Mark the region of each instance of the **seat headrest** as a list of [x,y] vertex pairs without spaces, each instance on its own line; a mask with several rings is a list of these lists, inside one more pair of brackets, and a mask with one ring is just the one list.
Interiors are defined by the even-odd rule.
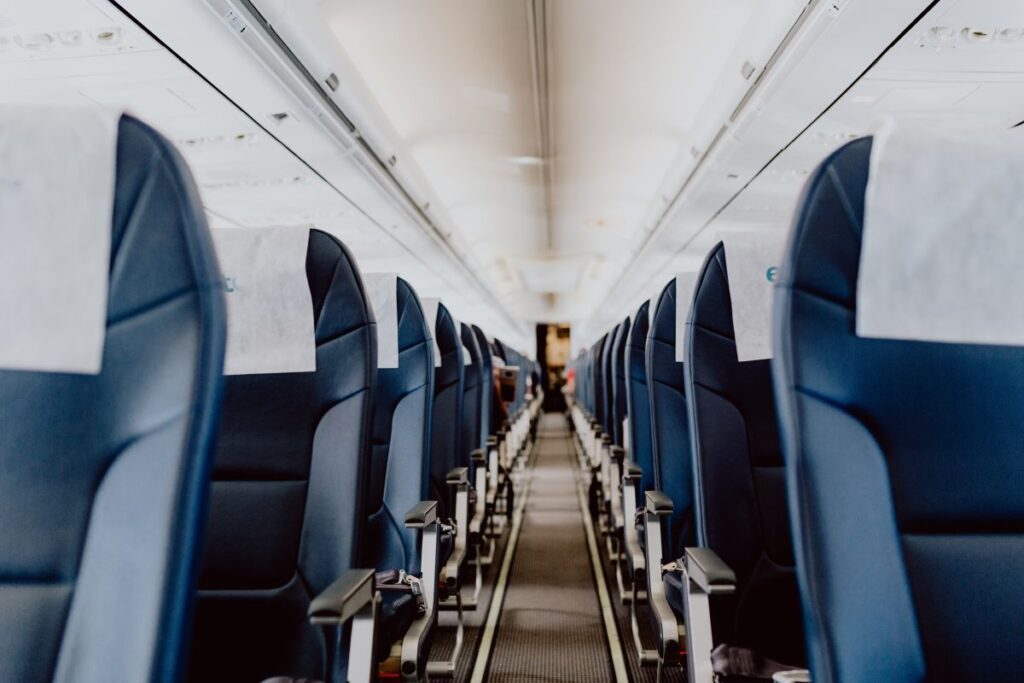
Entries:
[[867,337],[962,343],[1024,345],[1024,268],[1020,267],[1020,255],[1024,250],[1024,133],[1019,130],[968,134],[933,131],[916,123],[912,125],[890,124],[874,137],[870,153],[870,168],[864,202],[863,233],[858,279],[856,328],[858,335]]
[[99,107],[49,107],[0,104],[0,226],[4,227],[0,249],[0,270],[4,275],[4,285],[0,289],[0,315],[5,329],[0,338],[0,367],[23,370],[99,374],[104,353],[111,251],[111,234],[120,112]]

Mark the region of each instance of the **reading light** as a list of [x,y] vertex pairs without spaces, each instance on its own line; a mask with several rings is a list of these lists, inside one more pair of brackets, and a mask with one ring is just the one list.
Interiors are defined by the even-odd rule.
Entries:
[[15,37],[15,42],[25,49],[33,51],[48,51],[52,46],[54,39],[49,33],[35,33],[24,36],[19,35]]
[[120,28],[116,27],[106,27],[97,30],[94,34],[95,41],[104,45],[113,45],[118,44],[121,40],[122,33]]
[[967,41],[976,43],[987,42],[992,38],[993,32],[987,29],[967,27],[963,29],[962,34]]
[[1024,29],[1016,28],[1007,28],[999,31],[999,39],[1004,42],[1017,42],[1024,38]]
[[76,47],[80,45],[82,39],[82,35],[81,31],[75,30],[71,30],[67,31],[62,31],[57,33],[57,38],[62,45],[69,47]]

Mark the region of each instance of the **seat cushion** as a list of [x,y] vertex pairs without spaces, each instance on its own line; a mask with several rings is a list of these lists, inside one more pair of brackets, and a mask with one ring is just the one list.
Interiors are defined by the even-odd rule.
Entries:
[[377,640],[377,661],[382,661],[388,657],[392,644],[401,639],[417,616],[417,605],[416,598],[411,593],[398,591],[383,591],[382,596],[382,602],[378,619]]
[[670,606],[681,621],[685,616],[685,591],[684,578],[682,572],[677,571],[665,573],[664,579],[666,598]]

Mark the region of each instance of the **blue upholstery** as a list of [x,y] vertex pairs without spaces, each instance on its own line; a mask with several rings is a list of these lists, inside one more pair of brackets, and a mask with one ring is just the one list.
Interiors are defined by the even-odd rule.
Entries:
[[[655,489],[649,397],[646,364],[646,344],[648,335],[650,302],[644,302],[633,318],[624,354],[628,373],[628,380],[626,384],[627,408],[630,424],[629,458],[642,469],[641,492]],[[638,501],[642,502],[643,498],[639,496]]]
[[618,327],[614,327],[607,334],[601,351],[600,362],[600,370],[602,381],[602,394],[600,398],[602,402],[602,424],[606,434],[614,436],[613,424],[614,420],[613,391],[614,379],[612,375],[612,358]]
[[439,502],[439,515],[444,518],[455,517],[454,500],[446,480],[449,471],[462,464],[462,429],[464,369],[461,336],[449,311],[442,303],[438,305],[434,330],[441,357],[441,365],[434,368],[434,402],[432,413],[430,459],[431,498]]
[[183,160],[167,141],[139,121],[125,115],[119,123],[106,332],[101,374],[94,376],[0,370],[0,605],[0,681],[175,681],[181,677],[221,395],[225,326],[223,286],[199,197]]
[[687,326],[685,371],[697,494],[695,513],[698,543],[715,551],[736,572],[736,593],[716,599],[712,609],[715,641],[753,649],[761,655],[792,665],[802,665],[806,657],[785,493],[785,475],[768,359],[738,363],[724,247],[720,242],[710,253],[699,276]]
[[432,409],[434,366],[430,333],[419,300],[409,284],[399,277],[397,285],[399,368],[377,370],[377,388],[374,398],[371,477],[367,493],[368,525],[363,545],[363,564],[380,570],[401,569],[418,574],[420,569],[418,535],[404,526],[405,513],[428,495],[430,430]]
[[484,332],[477,326],[473,324],[472,329],[477,342],[480,353],[481,401],[481,439],[485,444],[487,437],[497,432],[498,425],[494,425],[492,419],[493,411],[492,404],[494,397],[494,385],[492,355],[490,344]]
[[337,645],[325,642],[323,630],[307,623],[308,603],[346,570],[357,565],[368,454],[369,423],[376,357],[375,323],[354,260],[341,243],[326,233],[311,229],[305,265],[314,309],[316,345],[316,372],[228,376],[222,430],[217,455],[190,668],[190,680],[258,680],[281,675],[327,680]]
[[482,427],[482,390],[484,386],[483,368],[480,348],[472,328],[464,323],[460,323],[460,336],[464,351],[469,353],[470,362],[465,365],[463,386],[461,451],[458,466],[471,466],[470,456],[475,449],[485,447],[485,437]]
[[625,351],[627,339],[630,328],[630,320],[628,316],[617,328],[612,350],[611,367],[611,375],[613,384],[612,399],[612,431],[614,443],[620,446],[624,446],[623,423],[627,414],[627,402],[625,386],[626,382]]
[[601,425],[604,425],[604,406],[605,387],[602,362],[603,356],[603,350],[605,346],[607,338],[607,334],[600,338],[592,348],[591,368],[592,384],[592,395],[591,399],[593,404],[592,415]]
[[669,520],[668,541],[664,550],[668,559],[678,558],[687,546],[694,544],[695,530],[693,519],[693,488],[691,445],[688,426],[688,413],[683,364],[675,361],[676,311],[676,286],[674,278],[663,290],[657,300],[650,324],[646,352],[655,486],[673,500],[674,510]]
[[1024,462],[1021,432],[1024,419],[1024,350],[1020,348],[857,338],[853,333],[864,200],[871,141],[863,138],[840,148],[811,175],[799,205],[776,302],[774,374],[783,440],[796,555],[813,678],[818,683],[837,681],[1017,681],[1024,675],[1024,580]]

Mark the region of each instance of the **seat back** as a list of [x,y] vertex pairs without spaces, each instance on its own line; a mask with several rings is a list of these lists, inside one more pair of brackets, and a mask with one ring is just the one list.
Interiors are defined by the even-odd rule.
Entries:
[[612,397],[612,422],[614,443],[620,446],[624,446],[623,422],[627,414],[627,401],[625,387],[626,380],[625,357],[625,349],[630,327],[630,320],[628,316],[617,328],[614,344],[612,349],[611,368],[611,374],[613,386]]
[[376,356],[375,324],[354,259],[340,242],[325,232],[310,230],[306,265],[315,322],[316,370],[311,372],[227,376],[221,436],[217,453],[189,676],[193,680],[258,680],[283,675],[323,679],[331,669],[336,648],[318,627],[310,626],[306,615],[310,600],[356,563],[364,513],[362,507],[368,464],[368,441]]
[[1024,463],[1021,434],[1024,412],[1024,348],[857,338],[854,334],[865,191],[869,170],[871,139],[859,139],[837,150],[810,176],[799,205],[776,300],[774,370],[797,564],[814,681],[1019,680],[1024,669],[1024,648],[1020,648],[1024,597]]
[[371,470],[367,499],[368,520],[362,558],[364,563],[379,570],[402,569],[414,573],[419,573],[420,561],[416,532],[404,526],[405,513],[426,497],[429,489],[431,426],[434,368],[432,341],[420,302],[411,286],[401,278],[397,278],[399,368],[378,369],[373,415]]
[[479,326],[473,324],[472,328],[480,353],[480,376],[481,380],[480,391],[481,439],[485,443],[488,436],[495,434],[497,429],[500,425],[493,424],[493,415],[494,385],[492,355],[490,344],[485,334]]
[[119,122],[105,345],[100,374],[90,375],[0,370],[0,603],[0,681],[175,681],[181,678],[222,387],[225,317],[222,281],[198,194],[183,160],[164,138],[137,120],[125,115]]
[[614,438],[614,399],[613,395],[614,381],[612,369],[612,358],[618,330],[618,325],[608,332],[602,349],[600,358],[602,381],[602,422],[605,432]]
[[602,425],[604,425],[605,416],[604,409],[605,384],[603,372],[603,351],[607,338],[607,334],[600,338],[592,348],[591,369],[593,380],[592,388],[593,392],[593,417]]
[[751,648],[765,656],[793,665],[801,665],[806,658],[785,494],[785,475],[768,359],[738,363],[724,245],[719,243],[710,253],[698,277],[687,327],[685,372],[697,498],[695,517],[699,545],[713,549],[736,573],[737,592],[717,600],[713,614],[715,641]]
[[465,364],[464,371],[461,431],[461,450],[458,465],[469,467],[471,453],[476,449],[485,447],[485,437],[482,426],[483,367],[480,349],[475,335],[471,327],[464,323],[460,323],[460,336],[464,354],[469,353],[469,362]]
[[650,415],[650,402],[647,377],[646,360],[646,345],[649,327],[649,312],[650,302],[644,302],[633,318],[628,335],[624,355],[627,377],[625,388],[629,421],[629,458],[642,469],[641,484],[641,491],[653,490],[656,486],[655,482]]
[[457,324],[444,304],[438,304],[434,328],[435,340],[441,356],[441,365],[434,367],[434,401],[432,416],[430,458],[431,498],[439,502],[439,515],[448,518],[454,517],[454,503],[446,481],[448,472],[461,464],[464,367],[461,337]]
[[656,302],[649,329],[646,351],[654,473],[656,487],[672,499],[674,507],[669,523],[668,543],[664,550],[667,558],[677,558],[695,539],[693,516],[694,491],[692,473],[693,466],[688,424],[688,413],[683,364],[676,361],[675,355],[676,331],[676,284],[674,278],[661,292]]

